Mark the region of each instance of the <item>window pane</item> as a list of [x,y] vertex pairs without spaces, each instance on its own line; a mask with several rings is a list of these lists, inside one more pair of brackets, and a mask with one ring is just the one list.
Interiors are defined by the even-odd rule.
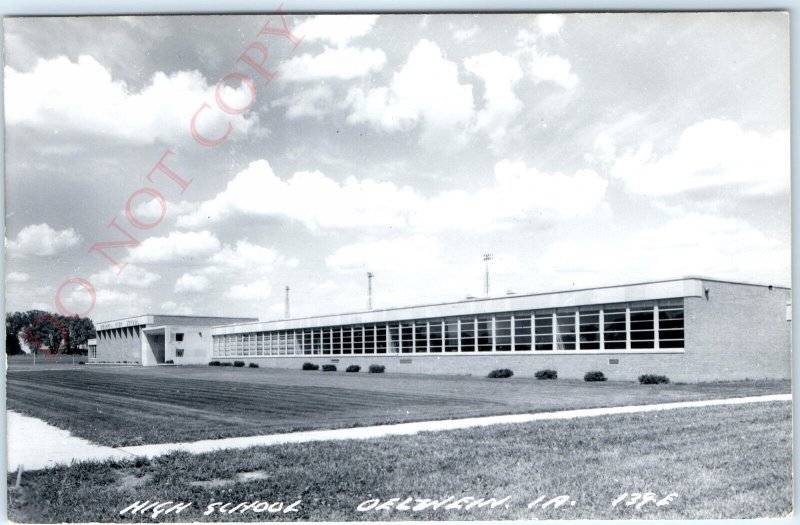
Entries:
[[589,311],[580,312],[580,333],[589,332],[599,332],[600,328],[599,321],[599,311],[595,310]]
[[458,344],[459,338],[458,325],[457,320],[453,319],[448,319],[445,324],[445,352],[458,352]]
[[341,354],[341,337],[342,327],[336,327],[332,329],[332,348],[333,354]]
[[398,325],[391,325],[389,328],[390,343],[389,347],[390,353],[399,353],[400,345],[399,334],[400,334]]
[[575,313],[557,314],[557,350],[575,350]]
[[540,351],[553,350],[553,329],[552,314],[535,314],[535,350]]
[[442,322],[441,320],[432,320],[429,322],[430,338],[430,345],[429,352],[441,352],[442,350],[443,339]]
[[527,351],[531,349],[531,316],[527,314],[522,314],[518,316],[515,315],[514,325],[515,329],[515,351]]
[[644,331],[631,331],[631,340],[633,341],[640,340],[638,341],[644,340],[648,340],[652,341],[654,338],[654,331],[650,330]]
[[461,321],[461,352],[475,352],[475,329],[474,318],[463,318]]
[[342,328],[342,353],[349,355],[353,353],[352,342],[352,327],[347,326]]
[[428,335],[427,330],[427,321],[416,321],[414,330],[415,346],[415,353],[427,353],[427,339]]
[[374,331],[375,329],[374,325],[369,325],[364,328],[364,354],[375,354],[375,335]]
[[491,317],[482,317],[477,320],[478,332],[478,351],[492,351],[492,321]]
[[667,306],[663,309],[659,308],[659,348],[684,348],[684,312],[682,307]]
[[400,327],[401,331],[401,353],[413,353],[413,342],[412,338],[413,336],[412,327],[412,323],[401,323]]
[[387,353],[387,331],[385,325],[380,325],[376,327],[377,353],[382,354]]
[[503,316],[501,317],[496,317],[495,322],[495,347],[496,351],[511,351],[511,320],[510,316]]
[[354,326],[353,329],[353,354],[363,354],[363,326]]

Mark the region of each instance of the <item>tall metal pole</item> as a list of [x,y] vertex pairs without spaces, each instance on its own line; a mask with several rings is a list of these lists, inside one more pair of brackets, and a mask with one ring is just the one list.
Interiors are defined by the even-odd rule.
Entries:
[[368,299],[367,308],[368,310],[372,310],[373,306],[372,295],[372,279],[375,275],[371,272],[367,272],[368,282]]
[[486,253],[482,256],[485,263],[485,293],[486,297],[489,297],[490,291],[489,264],[489,261],[491,261],[493,257],[491,253]]
[[285,288],[285,318],[288,319],[290,318],[290,296],[289,298],[290,287],[287,285]]

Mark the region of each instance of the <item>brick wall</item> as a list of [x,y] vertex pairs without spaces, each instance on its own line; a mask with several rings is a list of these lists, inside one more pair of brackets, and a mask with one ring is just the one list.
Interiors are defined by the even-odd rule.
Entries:
[[94,362],[117,362],[139,363],[141,360],[141,327],[127,327],[115,329],[100,331],[97,338],[97,358],[89,361]]
[[511,368],[517,376],[532,376],[538,370],[549,368],[557,370],[560,378],[582,378],[587,371],[600,370],[611,380],[636,380],[639,375],[648,373],[666,375],[673,381],[691,382],[725,380],[791,378],[791,324],[786,319],[786,304],[791,292],[785,289],[707,281],[703,283],[709,290],[708,299],[693,297],[685,299],[685,352],[662,353],[568,354],[486,354],[458,355],[436,354],[423,355],[323,356],[214,358],[223,361],[241,360],[258,363],[263,367],[300,369],[304,361],[325,364],[338,360],[337,366],[341,371],[351,364],[359,364],[364,372],[370,364],[384,364],[389,372],[471,375],[483,376],[495,368]]
[[686,298],[685,303],[686,327],[686,359],[681,368],[681,374],[694,377],[698,380],[779,378],[791,378],[791,325],[786,316],[786,304],[790,297],[790,291],[782,288],[772,288],[707,281],[708,298]]

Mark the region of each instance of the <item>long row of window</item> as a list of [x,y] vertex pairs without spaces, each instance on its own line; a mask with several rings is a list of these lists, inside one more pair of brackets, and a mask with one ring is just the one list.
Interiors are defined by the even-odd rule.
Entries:
[[395,322],[323,327],[318,328],[217,335],[213,336],[213,356],[355,355],[372,354],[505,352],[548,351],[679,349],[684,347],[684,320],[683,301],[673,300],[568,310],[528,311]]

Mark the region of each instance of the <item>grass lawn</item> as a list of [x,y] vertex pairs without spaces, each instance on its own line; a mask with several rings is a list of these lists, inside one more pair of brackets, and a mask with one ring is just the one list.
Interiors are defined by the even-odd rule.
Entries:
[[[219,452],[196,456],[180,453],[152,460],[83,464],[25,473],[20,490],[9,491],[9,518],[19,522],[197,521],[348,520],[482,520],[530,519],[745,518],[785,516],[792,511],[791,436],[791,403],[784,402],[673,410],[661,412],[508,425],[360,441],[311,443]],[[511,498],[497,508],[356,511],[359,504],[370,499],[441,498]],[[202,515],[210,502],[282,501],[286,505],[301,499],[297,513],[273,514],[251,512]],[[187,502],[193,504],[179,514],[119,516],[119,511],[138,500]],[[653,492],[658,499],[676,493],[671,502],[658,507],[652,502],[640,507],[612,504],[621,494]],[[546,499],[568,495],[569,504],[527,509],[527,504],[544,495]]]
[[225,369],[206,367],[111,368],[83,366],[79,369],[9,370],[7,374],[7,408],[42,419],[76,435],[104,445],[119,446],[243,436],[322,428],[336,428],[408,421],[639,404],[791,392],[789,381],[761,381],[676,385],[641,385],[621,382],[589,383],[574,380],[538,381],[532,378],[490,379],[478,377],[431,376],[426,375],[304,372],[299,370],[255,369]]

